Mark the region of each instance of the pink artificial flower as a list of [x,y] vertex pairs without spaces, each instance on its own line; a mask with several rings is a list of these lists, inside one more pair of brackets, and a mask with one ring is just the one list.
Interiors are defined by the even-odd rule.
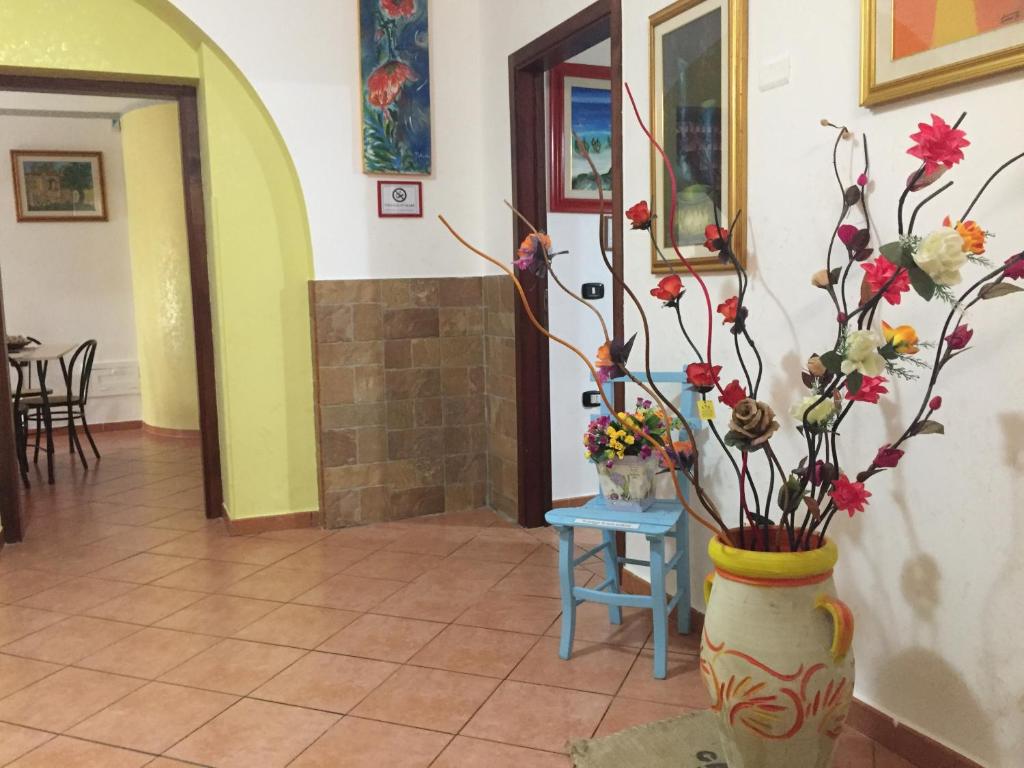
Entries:
[[1004,273],[1006,278],[1015,280],[1024,278],[1024,252],[1011,256],[1006,262],[1007,266]]
[[740,384],[738,380],[734,379],[723,389],[721,394],[717,400],[722,403],[731,408],[733,408],[741,401],[747,398],[747,394],[744,388]]
[[857,179],[857,184],[861,187],[866,186],[869,180],[866,173],[861,173]]
[[873,262],[863,262],[859,265],[865,272],[865,278],[873,294],[877,294],[899,270],[900,273],[886,289],[883,297],[890,305],[898,305],[901,301],[901,294],[910,290],[910,282],[909,273],[891,262],[880,254]]
[[863,512],[868,499],[872,494],[866,490],[862,482],[851,482],[844,473],[833,484],[833,489],[829,494],[838,510],[847,512],[851,518],[858,512]]
[[944,338],[952,352],[963,349],[969,344],[975,332],[965,324],[957,325],[955,330]]
[[862,380],[861,386],[855,394],[848,390],[846,394],[846,400],[851,401],[872,403],[877,404],[881,395],[888,393],[888,389],[882,385],[888,381],[884,376],[864,376]]
[[924,161],[924,175],[932,173],[940,167],[951,168],[964,158],[962,149],[971,143],[965,139],[965,131],[952,128],[942,118],[932,114],[932,124],[918,123],[919,131],[909,137],[916,143],[906,152]]
[[514,261],[515,266],[521,270],[527,270],[539,265],[546,265],[545,255],[551,251],[552,241],[548,235],[541,232],[528,234],[522,241],[517,251],[517,257]]
[[941,396],[934,396],[929,402],[929,408],[933,411],[940,410],[943,401]]
[[853,225],[845,224],[838,227],[837,234],[839,238],[845,245],[849,246],[859,231],[859,228]]
[[888,443],[879,449],[873,461],[876,467],[887,468],[895,468],[904,454],[903,450],[898,449],[891,447]]

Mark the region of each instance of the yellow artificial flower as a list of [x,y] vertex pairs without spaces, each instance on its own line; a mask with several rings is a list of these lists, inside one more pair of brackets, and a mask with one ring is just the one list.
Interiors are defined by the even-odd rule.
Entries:
[[591,452],[588,450],[589,451],[585,451],[584,454],[585,459],[590,459],[592,456]]
[[616,432],[616,430],[610,425],[606,427],[605,432],[609,437],[614,437]]
[[893,328],[882,320],[882,327],[883,335],[887,343],[889,343],[898,354],[912,355],[919,351],[919,338],[914,328],[908,325],[904,325]]
[[[975,221],[970,220],[962,222],[957,221],[955,225],[956,230],[963,240],[963,248],[964,252],[970,252],[981,256],[985,251],[986,233]],[[954,228],[948,216],[943,221],[944,226]]]
[[633,435],[630,435],[626,436],[625,441],[628,445],[632,445],[635,443],[635,439]]

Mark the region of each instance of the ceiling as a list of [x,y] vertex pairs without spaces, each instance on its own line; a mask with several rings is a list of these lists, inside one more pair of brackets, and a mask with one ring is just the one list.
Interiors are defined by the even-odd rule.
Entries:
[[135,109],[159,103],[159,101],[135,98],[96,96],[82,96],[59,94],[6,91],[0,91],[0,115],[21,115],[67,117],[100,118],[113,119]]

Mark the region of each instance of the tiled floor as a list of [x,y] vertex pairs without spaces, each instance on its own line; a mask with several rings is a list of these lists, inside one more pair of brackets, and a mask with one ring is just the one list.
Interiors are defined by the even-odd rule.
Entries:
[[[207,523],[200,512],[198,450],[195,442],[154,438],[137,433],[104,433],[98,437],[105,458],[86,474],[61,457],[55,487],[36,481],[29,495],[30,520],[25,543],[0,551],[0,766],[215,766],[249,768],[340,766],[467,768],[475,766],[569,766],[566,745],[573,739],[609,733],[706,705],[691,638],[674,638],[669,680],[652,680],[648,618],[641,612],[628,613],[623,626],[611,627],[603,610],[588,604],[579,609],[576,655],[570,663],[556,658],[559,609],[553,540],[546,530],[522,531],[484,510],[341,531],[301,530],[230,538],[219,521]],[[843,736],[836,768],[908,768],[907,764],[854,732]]]

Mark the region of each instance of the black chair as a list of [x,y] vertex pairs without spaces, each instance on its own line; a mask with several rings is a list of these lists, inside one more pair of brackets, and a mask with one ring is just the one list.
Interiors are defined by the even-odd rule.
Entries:
[[[97,459],[102,457],[90,432],[85,413],[97,343],[94,339],[84,342],[76,349],[67,363],[62,359],[61,367],[66,389],[66,395],[48,397],[51,422],[66,422],[68,426],[69,446],[72,453],[77,451],[84,468],[89,468],[79,440],[75,423],[76,416],[80,421],[93,452]],[[33,412],[36,420],[36,429],[33,462],[38,460],[40,433],[44,416],[42,412],[45,405],[41,396],[36,395],[23,400],[26,407]],[[74,389],[76,370],[78,374],[77,393]]]
[[20,471],[23,483],[26,488],[31,487],[28,475],[27,446],[28,438],[27,432],[28,428],[28,410],[23,401],[25,394],[23,390],[24,386],[24,377],[21,365],[12,360],[8,360],[16,375],[16,385],[12,397],[12,405],[14,420],[16,447]]

